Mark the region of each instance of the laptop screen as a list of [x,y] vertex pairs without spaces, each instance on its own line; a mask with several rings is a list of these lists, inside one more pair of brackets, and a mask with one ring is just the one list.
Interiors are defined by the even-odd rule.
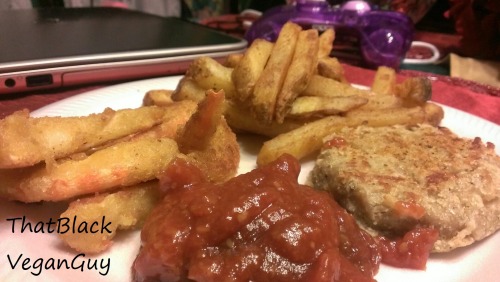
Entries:
[[209,56],[221,60],[230,54],[243,52],[247,46],[247,41],[199,24],[172,17],[163,17],[117,8],[53,8],[41,9],[0,11],[0,95],[16,92],[118,80],[127,80],[181,73],[186,70],[191,61],[200,56]]
[[[178,18],[166,18],[123,9],[111,8],[58,8],[52,9],[14,10],[0,12],[0,70],[26,68],[24,62],[28,61],[32,68],[34,63],[41,64],[40,60],[52,59],[50,64],[62,64],[70,60],[91,62],[95,60],[102,61],[133,59],[141,59],[162,56],[172,56],[233,50],[242,48],[246,43],[239,39],[198,24],[182,20]],[[63,58],[67,60],[57,60]]]

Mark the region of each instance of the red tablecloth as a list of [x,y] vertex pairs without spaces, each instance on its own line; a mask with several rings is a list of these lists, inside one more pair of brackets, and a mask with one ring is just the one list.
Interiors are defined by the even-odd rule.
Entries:
[[[429,73],[414,71],[401,71],[398,78],[403,79],[408,76],[428,76],[432,81],[433,92],[432,100],[439,103],[467,112],[500,125],[500,89],[491,86],[483,85],[470,81],[453,78],[446,76]],[[353,83],[364,85],[371,85],[375,74],[374,71],[368,70],[353,66],[345,65],[345,73],[347,80]]]
[[[421,75],[428,76],[433,80],[433,101],[465,111],[500,125],[500,89],[486,86],[458,79],[452,79],[446,76],[441,76],[428,73],[412,71],[402,71],[399,75],[401,79],[405,76]],[[0,98],[0,119],[15,111],[25,108],[33,110],[62,99],[97,88],[104,87],[100,86],[88,86],[63,90],[55,90],[50,92],[25,94],[21,95],[5,95]],[[364,85],[371,85],[375,72],[371,70],[345,65],[345,71],[347,79],[352,83]]]

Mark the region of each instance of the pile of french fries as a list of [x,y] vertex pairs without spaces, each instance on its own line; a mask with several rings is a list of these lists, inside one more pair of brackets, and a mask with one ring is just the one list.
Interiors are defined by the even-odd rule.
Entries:
[[386,67],[379,67],[371,87],[364,89],[351,85],[345,78],[343,67],[336,58],[330,56],[336,34],[333,29],[328,29],[321,33],[314,29],[305,30],[289,21],[283,27],[275,44],[259,38],[255,40],[243,54],[229,56],[224,64],[207,57],[198,59],[193,62],[172,95],[173,100],[188,100],[199,101],[203,99],[206,89],[224,90],[227,98],[224,114],[230,126],[236,131],[246,131],[270,137],[264,144],[257,158],[258,166],[272,161],[284,153],[288,153],[300,159],[320,150],[325,137],[347,126],[352,127],[364,125],[373,126],[386,126],[398,124],[408,124],[427,123],[438,125],[445,114],[440,106],[429,102],[432,90],[430,81],[426,78],[408,78],[400,83],[396,79],[396,70]]

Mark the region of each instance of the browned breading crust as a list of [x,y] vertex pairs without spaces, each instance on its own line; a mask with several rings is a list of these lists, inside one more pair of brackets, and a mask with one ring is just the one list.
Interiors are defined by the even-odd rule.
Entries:
[[493,144],[489,143],[484,144],[479,138],[471,139],[459,138],[448,129],[424,125],[410,127],[396,126],[377,128],[363,127],[345,129],[339,134],[329,137],[331,148],[322,150],[311,175],[314,186],[318,188],[331,191],[335,198],[363,224],[377,232],[398,234],[417,226],[433,226],[439,230],[440,236],[434,247],[433,252],[444,252],[473,243],[490,235],[500,228],[500,157],[495,153]]

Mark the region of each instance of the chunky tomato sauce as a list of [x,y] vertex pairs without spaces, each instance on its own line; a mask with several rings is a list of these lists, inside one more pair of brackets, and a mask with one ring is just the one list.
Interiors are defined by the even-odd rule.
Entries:
[[403,237],[394,240],[390,240],[384,237],[380,237],[378,238],[384,263],[390,265],[397,267],[418,269],[423,270],[426,268],[426,263],[430,252],[435,242],[438,238],[439,233],[437,230],[430,228],[416,228],[406,233]]
[[198,281],[374,281],[372,277],[377,273],[381,261],[394,266],[420,269],[424,269],[430,251],[438,236],[438,231],[427,228],[416,228],[401,238],[392,240],[382,237],[373,238],[359,228],[355,220],[326,193],[297,183],[301,165],[293,157],[285,155],[273,163],[232,179],[220,186],[206,182],[200,170],[181,159],[177,159],[160,178],[160,188],[165,195],[164,199],[153,211],[144,225],[141,236],[143,245],[134,263],[133,269],[136,281],[181,281],[190,279]]
[[285,155],[273,163],[236,177],[220,186],[205,182],[198,170],[181,159],[176,160],[159,180],[166,194],[164,199],[154,210],[146,222],[141,235],[143,245],[134,263],[134,273],[137,281],[175,281],[189,279],[200,281],[372,281],[380,262],[380,248],[376,240],[360,229],[352,218],[327,194],[296,183],[301,166],[293,157]]

